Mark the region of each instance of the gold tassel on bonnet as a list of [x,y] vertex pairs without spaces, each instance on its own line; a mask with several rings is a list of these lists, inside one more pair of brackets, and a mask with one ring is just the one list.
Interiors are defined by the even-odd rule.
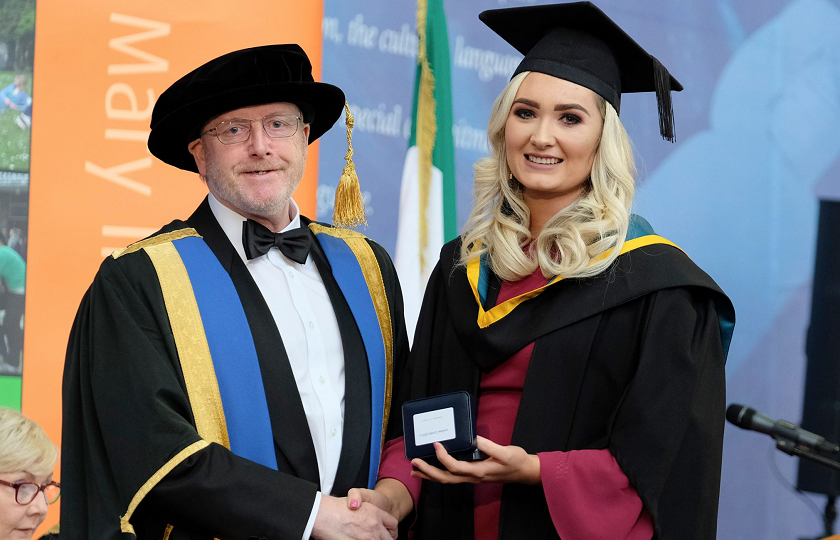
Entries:
[[345,156],[346,163],[335,193],[333,220],[334,225],[345,228],[355,227],[361,224],[367,225],[365,207],[354,163],[352,159],[353,151],[351,140],[354,123],[354,119],[350,111],[348,103],[345,100],[346,129],[348,150]]

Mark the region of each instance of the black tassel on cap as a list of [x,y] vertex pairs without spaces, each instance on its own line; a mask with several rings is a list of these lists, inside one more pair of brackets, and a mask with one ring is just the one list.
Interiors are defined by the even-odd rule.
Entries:
[[673,143],[675,140],[675,131],[674,116],[671,97],[671,75],[659,60],[652,56],[651,57],[653,64],[654,74],[655,92],[657,100],[660,128],[660,132],[663,138]]

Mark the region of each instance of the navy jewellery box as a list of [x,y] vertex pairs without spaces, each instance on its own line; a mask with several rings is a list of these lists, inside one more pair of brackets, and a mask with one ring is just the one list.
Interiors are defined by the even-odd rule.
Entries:
[[443,468],[436,457],[433,442],[440,442],[452,457],[464,461],[475,461],[487,457],[477,450],[476,427],[476,412],[475,403],[468,392],[463,391],[404,402],[402,407],[405,453],[408,459],[420,458],[437,467]]

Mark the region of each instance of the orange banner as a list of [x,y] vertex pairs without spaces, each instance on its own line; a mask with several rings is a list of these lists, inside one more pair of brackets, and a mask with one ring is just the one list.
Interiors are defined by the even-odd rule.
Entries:
[[[196,174],[176,170],[152,157],[146,147],[150,117],[156,98],[175,80],[213,57],[241,48],[274,43],[299,43],[312,59],[315,79],[320,80],[322,0],[267,0],[247,3],[153,0],[85,0],[71,4],[57,0],[37,0],[30,191],[30,217],[22,406],[23,413],[41,424],[55,443],[60,443],[61,407],[61,381],[66,343],[78,304],[103,258],[113,251],[153,232],[172,219],[188,217],[207,191]],[[318,151],[316,142],[309,150],[306,173],[295,198],[304,214],[315,216]],[[37,537],[59,520],[53,507]]]

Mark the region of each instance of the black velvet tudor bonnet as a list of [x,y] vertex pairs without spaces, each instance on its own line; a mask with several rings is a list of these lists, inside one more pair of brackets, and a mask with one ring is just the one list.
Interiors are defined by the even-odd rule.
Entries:
[[535,71],[569,81],[594,91],[619,111],[621,93],[655,91],[657,98],[660,121],[660,132],[665,139],[674,141],[674,123],[670,92],[683,90],[682,86],[657,59],[648,53],[592,2],[573,3],[520,7],[484,11],[479,16],[480,20],[525,56],[513,75],[526,71]]
[[302,111],[305,122],[310,123],[309,144],[313,142],[333,126],[340,116],[345,103],[344,93],[337,86],[313,81],[311,62],[301,47],[293,44],[256,47],[235,51],[213,59],[177,80],[159,97],[153,109],[148,147],[152,154],[166,163],[181,169],[197,172],[195,160],[188,150],[188,143],[197,138],[203,125],[216,116],[238,108],[276,102],[294,102]]

